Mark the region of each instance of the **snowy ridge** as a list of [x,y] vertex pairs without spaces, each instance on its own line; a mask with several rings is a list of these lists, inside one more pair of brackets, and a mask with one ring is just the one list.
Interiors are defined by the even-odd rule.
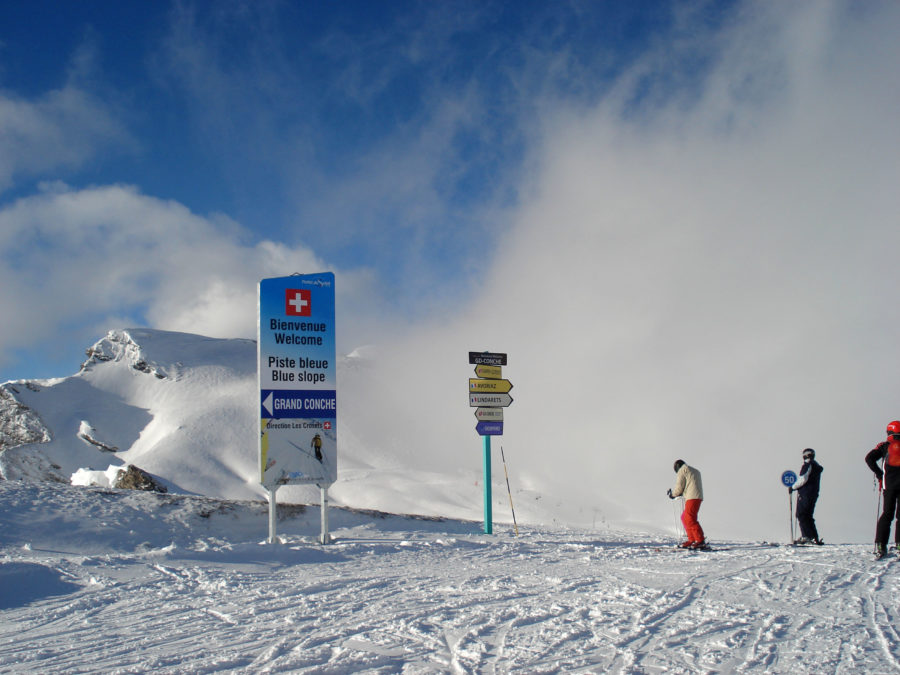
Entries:
[[113,330],[109,332],[107,336],[96,343],[86,351],[87,359],[81,366],[81,371],[88,371],[98,364],[111,361],[125,361],[133,368],[141,372],[154,374],[161,379],[166,376],[164,368],[152,361],[148,363],[139,344],[135,342],[128,331]]
[[[255,370],[255,343],[248,340],[217,340],[193,335],[146,329],[113,330],[86,351],[88,357],[76,375],[55,380],[4,384],[5,399],[12,399],[20,411],[15,419],[31,421],[31,436],[20,432],[14,442],[5,443],[0,458],[0,475],[6,478],[26,478],[67,482],[77,469],[103,470],[109,465],[134,464],[160,478],[170,490],[232,498],[253,498],[260,493],[250,483],[256,462],[252,419]],[[20,420],[17,430],[26,427]]]
[[282,544],[264,545],[266,520],[264,504],[0,480],[0,671],[45,673],[108,672],[211,673],[217,672],[364,673],[658,673],[885,673],[900,670],[900,636],[897,632],[898,560],[873,562],[868,545],[800,548],[734,542],[714,553],[674,551],[671,540],[632,532],[521,527],[519,538],[504,526],[488,537],[473,522],[402,517],[340,509],[330,511],[335,544],[317,545],[319,513],[316,507],[282,507],[279,522]]

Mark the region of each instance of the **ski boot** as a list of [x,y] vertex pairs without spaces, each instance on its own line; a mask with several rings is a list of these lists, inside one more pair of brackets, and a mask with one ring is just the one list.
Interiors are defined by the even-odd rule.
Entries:
[[875,548],[875,559],[883,559],[886,555],[886,548],[885,544],[876,543]]

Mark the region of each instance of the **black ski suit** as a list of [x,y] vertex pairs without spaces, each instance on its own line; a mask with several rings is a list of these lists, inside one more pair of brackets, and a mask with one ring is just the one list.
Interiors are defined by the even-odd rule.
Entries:
[[[866,455],[865,461],[881,482],[883,478],[883,491],[884,505],[882,514],[877,522],[875,539],[875,543],[886,547],[889,536],[891,523],[896,516],[897,522],[895,529],[895,543],[900,545],[900,438],[892,437],[891,440],[880,443]],[[883,459],[884,470],[878,466],[878,461]]]
[[800,526],[801,536],[812,541],[818,542],[819,538],[814,519],[814,511],[820,488],[820,477],[824,468],[812,458],[809,462],[805,462],[800,471],[800,476],[798,482],[801,486],[793,488],[798,492],[796,516]]

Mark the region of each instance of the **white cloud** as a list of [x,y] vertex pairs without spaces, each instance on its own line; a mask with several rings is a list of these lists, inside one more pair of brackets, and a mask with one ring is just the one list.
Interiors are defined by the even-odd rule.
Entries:
[[[56,185],[53,191],[23,199],[0,210],[0,294],[6,318],[0,327],[0,354],[7,354],[66,327],[88,323],[100,334],[117,325],[124,315],[159,328],[222,337],[254,337],[256,333],[256,286],[260,278],[326,270],[328,265],[303,246],[291,247],[271,241],[248,243],[248,235],[239,226],[221,217],[205,218],[192,213],[181,204],[149,197],[128,186],[110,186],[68,191]],[[339,272],[341,302],[360,313],[349,318],[348,327],[366,320],[377,305],[366,271]]]
[[111,148],[134,148],[134,140],[118,118],[113,105],[89,85],[92,68],[92,50],[86,45],[75,54],[66,83],[61,87],[31,99],[0,89],[0,193],[12,186],[16,180],[38,176],[49,171],[78,168]]

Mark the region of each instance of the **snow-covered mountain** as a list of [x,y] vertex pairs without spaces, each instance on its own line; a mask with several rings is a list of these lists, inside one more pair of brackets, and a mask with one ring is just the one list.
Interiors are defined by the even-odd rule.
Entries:
[[6,479],[23,478],[67,482],[79,468],[101,470],[110,465],[133,464],[163,480],[171,490],[239,499],[258,496],[250,478],[254,475],[256,439],[252,422],[255,373],[255,343],[247,340],[220,340],[191,335],[145,329],[113,331],[87,350],[87,358],[76,375],[54,380],[5,383],[2,387],[2,453],[0,457],[0,472]]
[[[0,387],[0,476],[67,483],[78,470],[104,471],[110,466],[132,464],[156,477],[169,491],[235,500],[260,499],[266,494],[257,481],[258,388],[256,374],[256,343],[250,340],[214,338],[143,328],[112,331],[86,350],[87,358],[76,375],[60,379],[8,382]],[[329,490],[333,503],[362,508],[474,519],[481,518],[482,495],[477,461],[466,471],[429,470],[424,461],[417,465],[393,455],[393,448],[381,446],[366,429],[372,386],[363,387],[371,366],[370,350],[363,348],[338,358],[339,436],[338,482]],[[316,488],[290,486],[279,489],[280,502],[319,501]],[[502,474],[495,477],[497,520],[511,520]],[[531,494],[517,516],[542,518],[543,504]]]

